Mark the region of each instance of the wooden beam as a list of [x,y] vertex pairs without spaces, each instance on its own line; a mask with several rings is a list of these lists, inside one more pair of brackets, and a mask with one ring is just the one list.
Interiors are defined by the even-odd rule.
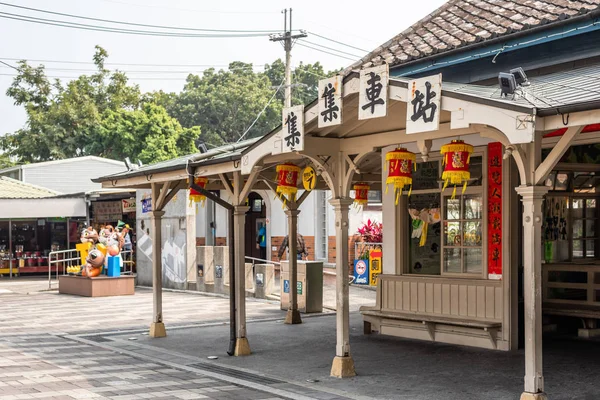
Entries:
[[233,186],[229,178],[226,174],[220,173],[218,175],[225,189],[231,197],[234,197],[234,193]]
[[256,164],[249,175],[247,180],[240,194],[240,200],[244,199],[248,196],[254,185],[261,171],[261,164]]
[[171,185],[171,188],[169,192],[163,201],[163,207],[166,206],[181,189],[185,189],[187,186],[186,180],[181,180]]
[[311,192],[312,191],[309,191],[305,190],[299,198],[294,202],[293,203],[295,204],[296,208],[300,207],[300,205],[304,202]]
[[168,182],[164,182],[160,191],[160,193],[156,202],[157,203],[153,203],[153,210],[157,211],[161,211],[164,207],[164,201],[168,192],[171,183],[169,180]]
[[585,126],[580,126],[576,127],[569,127],[546,158],[535,170],[534,185],[541,185],[551,171],[569,148],[576,137],[580,134],[584,127]]

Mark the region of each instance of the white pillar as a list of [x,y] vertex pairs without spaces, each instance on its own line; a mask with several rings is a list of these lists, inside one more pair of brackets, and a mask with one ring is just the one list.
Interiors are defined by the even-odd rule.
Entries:
[[235,258],[234,262],[236,271],[235,280],[236,306],[236,323],[237,327],[236,342],[234,356],[240,356],[252,354],[251,353],[246,333],[245,284],[245,223],[246,213],[250,208],[247,206],[235,206],[234,213],[234,254]]
[[166,333],[165,327],[163,322],[162,309],[162,245],[161,224],[161,220],[165,212],[163,211],[153,211],[151,219],[152,225],[151,237],[152,241],[152,255],[153,277],[153,320],[150,329],[149,336],[154,338],[165,337]]
[[521,397],[522,400],[537,399],[547,399],[544,393],[544,380],[542,370],[542,277],[541,270],[542,248],[542,229],[543,215],[542,202],[549,188],[537,186],[520,186],[515,189],[522,196],[523,210],[523,247],[524,281],[525,337],[525,365],[524,392]]
[[349,303],[348,238],[349,219],[348,217],[349,207],[354,200],[347,198],[338,198],[330,200],[330,204],[334,207],[335,213],[336,245],[336,329],[337,333],[336,346],[336,356],[332,362],[331,376],[341,378],[355,376],[354,362],[350,354],[349,335]]
[[301,317],[298,310],[297,291],[297,223],[300,210],[294,209],[289,209],[284,212],[288,217],[288,230],[289,266],[289,280],[290,284],[289,305],[285,320],[285,324],[298,324],[302,323]]

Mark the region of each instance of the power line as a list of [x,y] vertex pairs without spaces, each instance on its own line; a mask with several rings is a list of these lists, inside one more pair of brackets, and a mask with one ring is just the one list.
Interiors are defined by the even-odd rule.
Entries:
[[81,19],[99,22],[105,22],[113,24],[117,24],[131,26],[135,26],[151,28],[165,29],[191,31],[210,32],[233,33],[271,33],[278,30],[239,30],[217,29],[192,28],[182,27],[165,26],[157,25],[136,23],[89,17],[65,13],[57,12],[12,4],[8,3],[0,2],[0,5],[37,12],[79,19]]
[[[111,72],[118,72],[140,74],[150,73],[165,74],[191,74],[204,72],[214,68],[208,65],[206,69],[194,70],[173,71],[157,70],[121,70],[117,69]],[[72,68],[66,68],[44,67],[44,70],[51,71],[78,71],[84,73],[86,72],[91,73],[96,73],[100,72],[96,69]],[[230,68],[226,71],[235,71],[246,70],[246,68],[241,67],[239,68]],[[0,61],[1,64],[9,65],[1,61]],[[0,68],[5,68],[3,67],[0,66]]]
[[116,4],[120,4],[135,7],[139,7],[154,8],[170,10],[190,12],[203,13],[233,14],[277,14],[280,12],[270,11],[234,11],[212,10],[202,10],[183,8],[178,8],[162,6],[158,5],[142,4],[136,4],[113,0],[100,0],[102,1]]
[[301,43],[297,43],[297,45],[311,49],[317,51],[324,53],[342,58],[353,61],[357,60],[355,59],[357,58],[352,58],[337,54],[324,50],[314,47]]
[[1,63],[15,70],[20,72],[19,68],[16,67],[11,65],[10,64],[0,60],[0,64]]
[[370,52],[367,50],[365,50],[348,44],[329,38],[318,34],[313,32],[307,32],[310,34],[329,41],[351,48],[361,51],[365,53]]
[[154,31],[132,30],[127,29],[106,27],[95,25],[82,24],[66,21],[52,20],[43,18],[33,17],[15,14],[0,12],[0,18],[16,20],[40,24],[78,29],[85,30],[105,32],[129,34],[137,35],[150,36],[176,37],[183,38],[227,38],[231,37],[240,38],[258,37],[267,36],[267,33],[227,34],[185,34]]
[[285,78],[284,78],[268,102],[265,106],[260,112],[256,118],[252,123],[240,137],[237,141],[236,143],[239,143],[248,133],[256,123],[261,116],[275,98],[277,94],[281,89],[285,82]]
[[[189,68],[204,67],[229,67],[230,64],[158,64],[136,63],[121,63],[105,62],[105,66],[133,66],[146,67],[144,66],[153,67],[179,67],[184,68],[191,67]],[[75,64],[92,65],[95,63],[91,61],[60,60],[35,59],[23,58],[16,58],[0,57],[0,60],[11,61],[20,61],[48,63],[65,64]],[[255,68],[264,68],[264,63],[249,63]]]
[[[185,81],[188,77],[178,77],[180,78],[172,77],[134,77],[128,76],[127,78],[132,81],[139,80],[162,81],[162,80],[169,81]],[[46,75],[46,78],[53,79],[78,79],[82,76],[66,76],[50,75]],[[1,76],[15,77],[19,75],[10,73],[0,73],[0,77]]]
[[316,43],[312,42],[307,40],[301,39],[302,42],[311,44],[312,45],[329,50],[330,50],[343,54],[351,56],[356,58],[360,58],[361,57],[351,53],[349,53],[329,47]]

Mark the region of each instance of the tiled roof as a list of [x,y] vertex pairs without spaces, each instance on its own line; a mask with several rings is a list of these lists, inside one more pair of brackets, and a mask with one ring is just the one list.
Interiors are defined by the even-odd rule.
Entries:
[[450,0],[434,12],[399,34],[354,64],[349,69],[376,65],[386,62],[391,66],[395,66],[468,46],[545,26],[550,26],[600,10],[600,0]]
[[30,199],[52,197],[56,196],[60,193],[38,186],[29,184],[16,180],[2,176],[0,176],[0,199]]

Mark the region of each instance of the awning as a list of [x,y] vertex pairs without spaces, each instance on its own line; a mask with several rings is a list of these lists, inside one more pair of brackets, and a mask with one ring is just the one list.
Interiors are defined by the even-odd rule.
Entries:
[[52,198],[30,199],[0,199],[0,219],[33,218],[78,217],[86,217],[87,204],[84,198],[80,198]]

